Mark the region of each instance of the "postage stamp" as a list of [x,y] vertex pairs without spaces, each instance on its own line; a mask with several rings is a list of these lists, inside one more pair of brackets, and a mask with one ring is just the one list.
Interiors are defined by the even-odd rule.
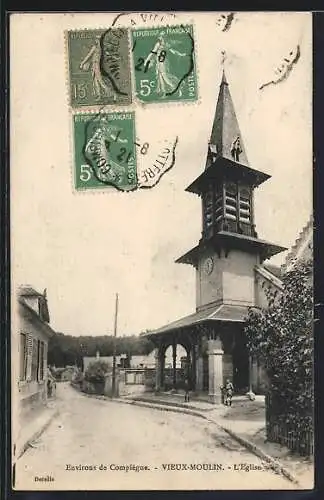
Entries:
[[113,187],[123,191],[129,191],[135,189],[137,185],[136,151],[135,144],[135,121],[134,112],[104,112],[95,114],[90,113],[80,114],[74,114],[73,119],[74,147],[74,169],[75,189],[80,190]]
[[196,101],[198,96],[193,25],[178,25],[154,28],[132,29],[131,35],[132,41],[132,60],[135,77],[135,94],[139,100],[146,103],[178,101]]
[[108,28],[107,30],[101,29],[67,31],[69,73],[70,79],[69,83],[70,103],[73,108],[88,106],[129,104],[132,100],[131,95],[131,80],[129,46],[129,34],[127,28]]

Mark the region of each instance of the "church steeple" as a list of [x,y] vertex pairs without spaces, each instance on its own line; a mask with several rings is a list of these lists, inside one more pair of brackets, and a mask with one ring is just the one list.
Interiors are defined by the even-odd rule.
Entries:
[[284,248],[259,239],[255,225],[254,202],[254,190],[261,184],[271,177],[267,174],[252,168],[249,165],[233,103],[225,73],[224,68],[209,142],[205,170],[185,190],[200,195],[202,204],[202,236],[197,247],[188,252],[175,262],[188,263],[198,266],[201,255],[206,245],[210,247],[220,255],[223,250],[226,255],[232,248],[253,255],[258,255],[261,261],[284,250]]
[[[248,161],[238,122],[224,69],[223,70],[222,77],[216,108],[209,145],[208,159],[216,155],[234,161],[238,162],[241,164],[248,165]],[[212,162],[208,161],[206,163],[206,169],[210,166]]]

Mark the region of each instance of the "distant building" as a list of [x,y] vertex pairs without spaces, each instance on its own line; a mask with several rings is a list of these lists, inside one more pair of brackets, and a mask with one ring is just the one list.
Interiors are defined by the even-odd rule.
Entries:
[[[83,373],[84,373],[88,370],[89,365],[99,360],[107,363],[109,367],[112,367],[113,363],[113,357],[111,356],[100,356],[100,352],[97,352],[96,356],[84,356],[83,359]],[[116,362],[117,364],[117,359],[120,357],[116,355]]]
[[78,369],[76,366],[66,366],[62,371],[60,375],[60,380],[63,381],[70,381],[72,380],[74,375],[77,373]]
[[18,346],[19,354],[19,377],[18,384],[20,399],[20,404],[21,416],[24,418],[31,409],[40,408],[47,402],[47,384],[48,372],[47,363],[48,343],[53,334],[55,333],[49,324],[50,319],[46,294],[46,290],[42,295],[30,286],[21,286],[18,291],[19,334],[19,342]]
[[[132,355],[128,358],[126,353],[116,356],[116,366],[120,368],[155,368],[155,361],[156,351],[155,348],[152,352],[146,355]],[[98,350],[97,355],[92,357],[88,356],[83,357],[83,372],[84,374],[90,364],[98,360],[102,361],[107,363],[109,367],[113,367],[113,356],[101,356]],[[172,350],[168,350],[166,353],[165,362],[165,367],[169,368],[173,366]],[[179,350],[176,363],[177,364],[177,368],[181,368],[181,358],[186,352],[183,347],[181,351],[181,346],[179,346]],[[129,367],[128,364],[128,360],[129,358]]]
[[[130,366],[132,368],[155,368],[156,356],[156,348],[149,353],[150,354],[144,355],[131,355]],[[170,348],[166,353],[165,358],[165,368],[172,368],[173,364],[172,352]],[[182,356],[186,354],[184,347],[181,352],[181,346],[179,346],[179,351],[177,354],[177,358],[176,362],[177,368],[181,368],[182,364],[181,363]]]

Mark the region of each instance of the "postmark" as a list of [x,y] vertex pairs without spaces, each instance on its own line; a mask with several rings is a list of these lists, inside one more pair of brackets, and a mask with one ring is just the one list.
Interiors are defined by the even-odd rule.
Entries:
[[91,113],[73,114],[74,152],[74,171],[75,187],[77,191],[100,188],[115,188],[122,191],[129,191],[137,188],[137,176],[135,134],[135,113],[130,111],[111,112],[105,111],[95,114]]
[[156,185],[164,174],[174,166],[176,159],[176,150],[178,142],[178,136],[174,137],[169,137],[154,143],[148,151],[148,154],[142,158],[140,156],[138,163],[138,188],[151,188]]
[[195,49],[193,25],[189,24],[139,29],[131,29],[132,55],[133,70],[135,77],[135,94],[138,100],[144,103],[194,101],[198,100],[197,76],[196,72]]
[[272,78],[268,81],[262,84],[259,88],[259,90],[263,90],[266,87],[270,85],[275,85],[286,80],[297,63],[299,59],[301,54],[300,49],[300,45],[298,44],[294,47],[292,47],[288,54],[284,57],[280,64],[275,68]]
[[148,25],[152,26],[157,23],[160,25],[173,23],[177,18],[177,14],[170,12],[147,11],[145,12],[123,12],[118,14],[114,19],[112,26],[116,26],[120,23],[125,26],[125,22],[132,26],[141,25],[139,26]]
[[163,175],[174,166],[176,159],[176,149],[178,142],[178,136],[168,136],[157,138],[155,136],[144,139],[136,136],[134,112],[111,112],[103,110],[99,113],[77,113],[73,115],[74,157],[73,167],[74,171],[74,186],[77,191],[83,191],[99,189],[117,189],[121,191],[131,191],[142,188],[152,188],[158,183]]
[[66,32],[69,70],[69,84],[70,102],[72,109],[106,105],[121,105],[130,104],[132,100],[129,46],[129,31],[125,28],[111,28],[105,29],[95,29],[73,30]]

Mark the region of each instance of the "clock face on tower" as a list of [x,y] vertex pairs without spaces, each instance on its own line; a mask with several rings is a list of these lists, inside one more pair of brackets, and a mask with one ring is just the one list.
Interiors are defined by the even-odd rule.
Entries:
[[214,265],[212,257],[208,257],[204,262],[203,265],[203,269],[206,275],[207,273],[207,275],[211,274]]

